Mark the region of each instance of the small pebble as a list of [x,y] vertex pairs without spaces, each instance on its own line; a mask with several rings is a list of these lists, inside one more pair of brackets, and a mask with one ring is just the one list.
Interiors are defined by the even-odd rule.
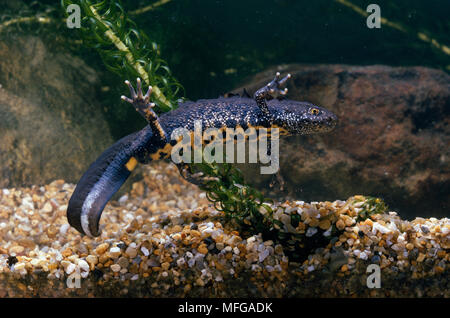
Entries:
[[84,260],[80,259],[79,261],[78,259],[78,265],[82,271],[89,271],[90,268],[88,263]]
[[98,262],[98,257],[94,255],[89,255],[86,258],[86,260],[91,266],[95,266]]
[[49,213],[53,211],[53,207],[50,202],[47,201],[44,205],[42,209],[41,208],[41,212],[45,213]]
[[121,266],[118,264],[114,264],[110,266],[110,267],[113,272],[119,272],[121,270]]
[[120,256],[121,255],[121,251],[119,247],[113,247],[109,250],[109,254],[112,258],[116,258]]
[[24,247],[22,246],[14,246],[10,248],[9,251],[10,254],[14,254],[16,255],[20,254],[24,251]]
[[107,243],[103,243],[99,245],[98,245],[95,250],[95,251],[97,255],[101,255],[105,253],[109,246],[109,244]]
[[75,264],[71,263],[66,267],[65,271],[66,273],[66,274],[70,275],[71,273],[75,271],[76,267]]
[[129,246],[126,250],[125,253],[131,258],[133,258],[137,256],[137,248]]

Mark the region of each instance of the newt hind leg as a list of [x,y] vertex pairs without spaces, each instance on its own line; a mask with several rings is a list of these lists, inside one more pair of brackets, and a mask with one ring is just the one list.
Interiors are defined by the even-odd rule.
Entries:
[[200,171],[194,171],[194,167],[186,163],[178,163],[180,164],[176,164],[176,165],[179,170],[181,176],[187,181],[200,187],[200,188],[206,185],[208,181],[215,180],[217,180],[217,178],[209,176],[204,173]]

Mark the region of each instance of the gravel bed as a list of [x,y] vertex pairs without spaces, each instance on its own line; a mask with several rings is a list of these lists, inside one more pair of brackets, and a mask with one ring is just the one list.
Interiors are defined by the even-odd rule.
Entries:
[[[209,203],[202,191],[181,179],[175,166],[162,162],[141,168],[143,179],[133,184],[130,192],[107,205],[101,219],[102,233],[98,238],[83,237],[66,222],[67,203],[75,187],[59,179],[45,186],[0,190],[0,297],[131,297],[330,297],[450,297],[449,275],[450,219],[418,218],[412,221],[401,220],[395,212],[373,215],[363,221],[357,217],[367,202],[367,197],[353,196],[345,201],[321,202],[286,201],[273,204],[273,217],[279,221],[275,227],[288,236],[282,241],[270,240],[259,235],[249,235],[233,222],[229,221]],[[380,267],[381,288],[367,288],[367,268],[371,263]],[[299,257],[296,253],[309,247],[308,253]]]

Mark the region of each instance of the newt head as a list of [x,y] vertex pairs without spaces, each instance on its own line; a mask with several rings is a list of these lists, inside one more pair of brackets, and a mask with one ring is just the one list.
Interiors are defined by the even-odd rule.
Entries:
[[317,106],[307,102],[301,102],[290,100],[282,100],[280,101],[275,99],[268,102],[269,112],[275,125],[287,131],[287,133],[292,135],[301,134],[323,133],[328,132],[334,129],[338,120],[336,115],[327,109]]
[[278,71],[273,80],[266,85],[255,92],[254,98],[263,115],[272,125],[281,129],[283,134],[287,135],[302,134],[308,134],[326,132],[331,131],[337,125],[337,116],[326,109],[307,102],[301,102],[284,99],[278,99],[277,97],[286,95],[289,89],[283,87],[291,77],[291,74],[287,74],[283,79]]

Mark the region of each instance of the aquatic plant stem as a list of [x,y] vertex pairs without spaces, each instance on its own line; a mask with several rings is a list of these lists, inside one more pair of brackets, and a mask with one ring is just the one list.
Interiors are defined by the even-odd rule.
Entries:
[[[150,85],[150,81],[148,73],[145,70],[136,60],[128,48],[114,33],[109,27],[108,25],[103,22],[101,17],[96,10],[92,4],[89,8],[99,23],[100,23],[106,28],[105,35],[115,45],[117,49],[124,53],[127,60],[135,69],[142,78],[144,82],[148,85]],[[152,91],[154,95],[158,99],[165,104],[171,106],[170,102],[156,85],[152,85]]]
[[[422,32],[417,32],[416,37],[420,40],[428,43],[445,54],[450,56],[450,47],[444,44],[439,43],[436,39],[430,37]],[[397,22],[393,22],[384,17],[380,17],[381,23],[404,33],[410,33],[408,34],[414,33],[414,31],[410,31],[409,28]],[[369,16],[369,13],[364,10],[351,2],[346,0],[335,0],[336,2],[346,6],[361,15],[365,17]]]
[[15,24],[32,22],[36,22],[40,23],[47,24],[52,22],[52,19],[47,17],[39,17],[33,16],[31,17],[24,17],[16,18],[12,19],[0,24],[0,32],[1,32],[9,26]]
[[129,12],[130,15],[137,15],[142,14],[146,12],[150,11],[171,1],[172,0],[161,0],[145,7],[134,10]]

